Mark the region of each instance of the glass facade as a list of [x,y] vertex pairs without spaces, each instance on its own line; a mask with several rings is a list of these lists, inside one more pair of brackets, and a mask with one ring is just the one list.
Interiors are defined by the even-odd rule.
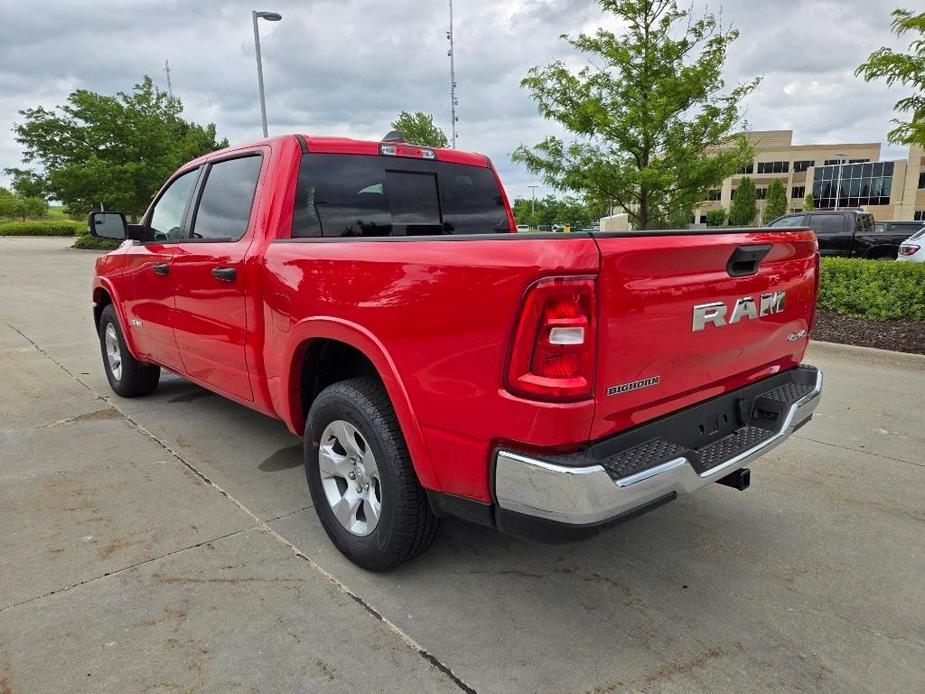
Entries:
[[[834,208],[837,204],[841,207],[857,207],[863,205],[888,205],[890,201],[894,163],[890,162],[861,163],[816,167],[813,188],[814,205],[819,209]],[[841,168],[841,180],[839,189],[839,172]]]

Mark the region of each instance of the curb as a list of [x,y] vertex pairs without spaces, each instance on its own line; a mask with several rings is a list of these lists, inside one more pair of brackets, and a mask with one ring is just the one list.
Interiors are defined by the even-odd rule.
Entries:
[[811,340],[808,349],[812,354],[817,354],[821,356],[842,357],[854,358],[880,365],[887,363],[905,367],[914,366],[921,367],[925,366],[925,355],[844,344]]

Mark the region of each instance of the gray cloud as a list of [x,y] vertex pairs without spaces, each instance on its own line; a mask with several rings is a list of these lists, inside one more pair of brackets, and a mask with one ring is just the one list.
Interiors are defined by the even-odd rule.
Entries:
[[[165,87],[164,59],[170,59],[175,93],[183,99],[186,117],[201,122],[212,121],[234,143],[257,138],[260,134],[249,2],[122,0],[36,2],[0,1],[0,167],[18,165],[21,151],[10,130],[21,108],[62,103],[70,91],[79,87],[110,93],[128,89],[146,73]],[[265,8],[281,12],[285,19],[278,24],[260,23],[271,132],[304,132],[378,138],[401,109],[431,112],[448,131],[447,2],[412,0],[267,0]],[[897,45],[889,33],[889,11],[880,4],[857,0],[826,2],[783,0],[777,3],[741,1],[722,9],[723,21],[742,31],[726,65],[729,84],[762,74],[765,81],[747,103],[747,119],[754,129],[794,128],[797,142],[881,141],[889,127],[893,103],[903,94],[880,85],[865,85],[852,76],[855,66],[880,45]],[[575,56],[558,35],[620,25],[612,18],[602,16],[596,3],[578,0],[456,0],[456,14],[460,147],[487,153],[497,165],[512,196],[527,195],[535,177],[510,162],[510,154],[519,143],[534,143],[559,129],[542,120],[519,82],[531,66]],[[885,156],[903,156],[900,148],[884,148]]]

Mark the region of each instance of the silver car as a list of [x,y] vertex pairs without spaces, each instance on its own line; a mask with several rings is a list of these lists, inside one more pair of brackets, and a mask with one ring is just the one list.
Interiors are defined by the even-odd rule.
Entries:
[[925,227],[924,227],[900,244],[897,260],[909,262],[917,262],[921,263],[925,262]]

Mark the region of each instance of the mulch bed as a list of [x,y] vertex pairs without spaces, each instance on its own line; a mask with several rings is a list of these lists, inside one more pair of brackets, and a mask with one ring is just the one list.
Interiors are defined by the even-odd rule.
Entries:
[[912,353],[925,354],[925,322],[909,320],[876,321],[843,316],[829,310],[818,309],[816,321],[812,337],[817,340]]

